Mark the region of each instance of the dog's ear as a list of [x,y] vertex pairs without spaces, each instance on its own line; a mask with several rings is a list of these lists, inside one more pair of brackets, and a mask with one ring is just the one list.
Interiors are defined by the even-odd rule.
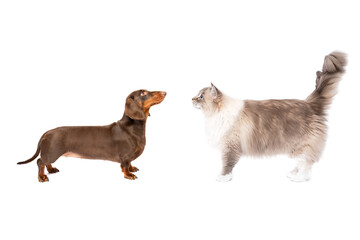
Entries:
[[222,94],[211,82],[211,85],[210,94],[213,100],[213,101],[218,103],[221,100]]
[[128,97],[126,100],[125,110],[125,114],[129,117],[134,120],[145,120],[146,118],[145,114],[137,103],[132,98]]

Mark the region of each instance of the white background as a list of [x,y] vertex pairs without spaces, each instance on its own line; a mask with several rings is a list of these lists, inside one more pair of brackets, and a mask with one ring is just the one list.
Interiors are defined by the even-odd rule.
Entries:
[[[35,1],[11,1],[0,2],[0,89],[1,119],[0,129],[1,151],[0,174],[1,185],[0,212],[0,239],[293,239],[359,239],[360,212],[358,139],[359,133],[360,41],[359,30],[360,16],[356,1],[252,1],[248,3],[237,1]],[[200,89],[213,83],[226,94],[243,99],[289,98],[306,98],[315,87],[315,71],[321,70],[324,56],[334,50],[341,50],[349,54],[349,65],[329,114],[329,136],[322,159],[314,167],[312,181],[304,183],[293,183],[286,178],[286,174],[296,163],[284,156],[262,159],[242,158],[235,168],[233,181],[224,184],[214,181],[221,168],[219,154],[208,146],[204,134],[202,113],[192,107],[191,99]],[[16,162],[25,160],[34,155],[39,138],[46,130],[65,125],[107,125],[122,118],[126,95],[139,88],[168,91],[168,95],[162,104],[153,107],[147,123],[147,145],[144,152],[134,163],[140,170],[135,181],[125,180],[117,163],[61,157],[54,165],[61,172],[49,176],[49,183],[38,183],[36,162],[20,166]]]

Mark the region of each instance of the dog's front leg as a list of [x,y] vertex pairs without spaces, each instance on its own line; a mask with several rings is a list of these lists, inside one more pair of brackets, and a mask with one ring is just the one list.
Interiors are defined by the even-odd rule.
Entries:
[[132,172],[136,172],[140,170],[136,167],[134,165],[133,167],[131,163],[130,162],[129,171]]
[[240,153],[236,152],[235,150],[229,149],[224,149],[222,152],[222,170],[221,174],[217,177],[217,181],[222,182],[226,182],[232,180],[232,171],[234,167],[238,161],[240,157]]
[[124,178],[130,179],[131,180],[135,180],[137,178],[136,175],[135,175],[130,172],[130,167],[131,165],[129,161],[121,161],[121,169],[124,174]]

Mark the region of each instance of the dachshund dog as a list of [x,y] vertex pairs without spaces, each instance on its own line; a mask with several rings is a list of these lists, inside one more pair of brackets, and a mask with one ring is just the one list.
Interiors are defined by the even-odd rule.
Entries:
[[108,160],[120,163],[125,178],[132,180],[137,178],[133,173],[139,170],[130,163],[141,155],[145,147],[146,142],[145,135],[145,128],[147,117],[150,116],[149,111],[151,106],[161,103],[166,96],[166,92],[160,91],[151,92],[146,90],[139,90],[133,92],[126,98],[125,111],[122,119],[109,125],[103,126],[79,126],[61,127],[50,130],[43,134],[39,141],[37,151],[33,157],[23,162],[17,164],[23,164],[31,162],[40,154],[40,158],[37,161],[39,171],[38,176],[39,182],[43,182],[50,181],[44,172],[45,166],[50,174],[60,171],[51,165],[61,156],[94,159]]

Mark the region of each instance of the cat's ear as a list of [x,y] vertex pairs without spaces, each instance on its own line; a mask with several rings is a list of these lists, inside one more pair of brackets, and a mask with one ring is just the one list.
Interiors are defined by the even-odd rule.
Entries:
[[215,84],[214,86],[211,82],[211,85],[210,94],[214,102],[219,102],[221,100],[222,94],[215,86]]

